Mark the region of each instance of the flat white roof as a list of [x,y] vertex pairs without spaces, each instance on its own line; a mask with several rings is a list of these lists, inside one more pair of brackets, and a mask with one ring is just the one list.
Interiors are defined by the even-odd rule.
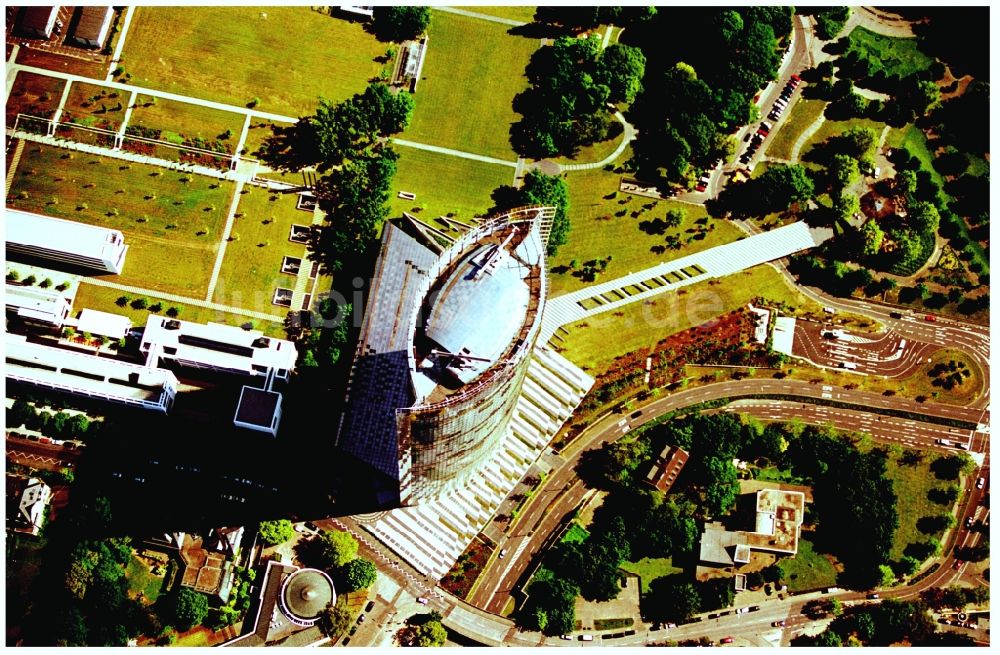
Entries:
[[791,356],[792,352],[796,318],[780,316],[776,318],[773,334],[772,348],[776,351]]
[[154,315],[150,315],[147,320],[141,347],[145,350],[152,345],[175,348],[177,353],[162,353],[166,357],[200,363],[209,366],[253,372],[254,366],[275,369],[293,370],[297,357],[296,347],[291,341],[267,337],[259,330],[245,330],[239,327],[210,322],[205,324],[177,320]]
[[59,219],[13,209],[5,209],[4,214],[7,242],[62,252],[109,261],[116,261],[125,246],[123,235],[120,231],[68,220]]
[[28,342],[24,336],[5,333],[6,375],[47,385],[71,390],[75,388],[88,392],[125,399],[148,401],[156,401],[166,389],[176,390],[177,381],[173,373],[167,369],[151,368],[117,360]]
[[78,320],[77,331],[106,336],[116,340],[124,337],[132,325],[131,320],[126,316],[89,309],[83,309]]
[[57,319],[61,320],[68,311],[71,305],[68,299],[60,292],[25,286],[5,284],[5,306],[17,308],[19,316],[50,321]]

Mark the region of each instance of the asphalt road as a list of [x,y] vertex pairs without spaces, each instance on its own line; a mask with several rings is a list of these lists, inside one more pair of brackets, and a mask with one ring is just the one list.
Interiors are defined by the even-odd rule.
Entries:
[[[940,346],[911,339],[907,340],[890,330],[878,335],[849,332],[834,325],[800,319],[796,321],[793,346],[793,355],[802,357],[817,365],[832,368],[845,368],[842,363],[854,364],[856,373],[893,378],[902,378],[913,374]],[[828,338],[823,334],[835,334],[836,338]]]

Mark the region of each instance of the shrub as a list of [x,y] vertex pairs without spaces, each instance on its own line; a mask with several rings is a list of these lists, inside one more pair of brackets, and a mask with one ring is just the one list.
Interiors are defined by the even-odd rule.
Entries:
[[55,287],[57,291],[64,291],[69,288],[70,284],[70,282],[68,281],[64,281]]
[[170,317],[176,317],[180,315],[182,308],[171,306],[166,310],[166,315]]
[[33,275],[29,275],[28,277],[23,280],[23,284],[27,286],[31,286],[35,284],[37,281],[36,277]]
[[131,300],[129,296],[124,295],[117,298],[115,302],[117,306],[124,308],[128,305]]
[[6,280],[11,282],[15,282],[19,280],[20,274],[15,270],[9,270],[6,275]]
[[41,288],[46,289],[52,286],[53,282],[50,278],[46,278],[40,282],[39,285]]
[[162,305],[160,302],[156,302],[149,307],[149,311],[153,313],[158,313],[163,310],[162,309]]
[[142,310],[147,308],[149,303],[145,298],[137,298],[131,302],[131,306],[133,309]]

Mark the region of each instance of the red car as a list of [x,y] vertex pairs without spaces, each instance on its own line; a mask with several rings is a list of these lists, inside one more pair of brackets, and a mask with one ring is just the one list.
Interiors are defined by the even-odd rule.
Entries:
[[931,322],[935,322],[936,321],[936,317],[932,315],[925,315],[925,321]]
[[801,79],[797,74],[793,74],[789,77],[793,80],[799,81]]
[[734,638],[730,636],[723,638],[720,642],[720,644],[729,644],[734,642]]

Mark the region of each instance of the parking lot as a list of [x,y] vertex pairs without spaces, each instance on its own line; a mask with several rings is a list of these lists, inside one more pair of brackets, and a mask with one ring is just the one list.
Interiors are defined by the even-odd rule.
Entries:
[[862,374],[892,377],[903,377],[912,374],[939,346],[905,339],[891,331],[879,336],[853,333],[833,324],[799,320],[796,324],[793,345],[793,355],[805,358],[818,365]]

